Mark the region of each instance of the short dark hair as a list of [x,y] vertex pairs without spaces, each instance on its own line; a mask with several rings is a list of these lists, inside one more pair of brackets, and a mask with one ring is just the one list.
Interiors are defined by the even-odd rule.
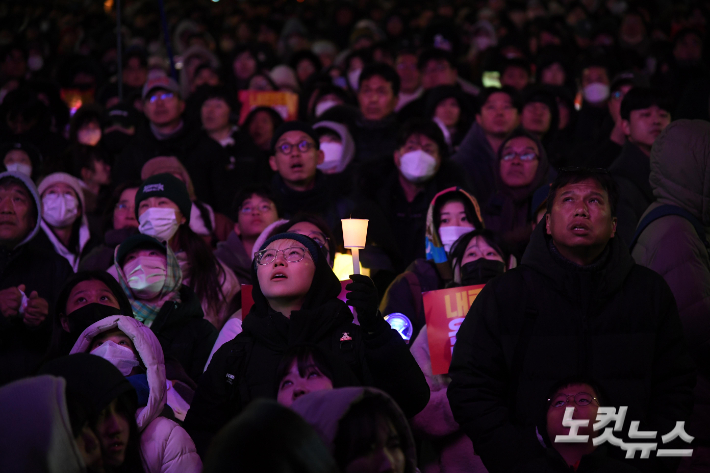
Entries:
[[411,136],[417,134],[425,136],[435,142],[438,148],[439,155],[442,160],[448,157],[448,148],[441,129],[433,121],[429,121],[415,118],[406,122],[400,128],[398,133],[396,145],[398,150],[403,147]]
[[275,392],[278,396],[281,382],[289,372],[291,365],[295,360],[300,377],[306,377],[310,359],[314,366],[327,378],[334,384],[334,387],[343,387],[335,385],[334,370],[326,354],[321,349],[314,345],[305,345],[296,345],[289,349],[285,352],[277,369],[275,379],[276,381]]
[[[334,263],[337,243],[335,240],[332,230],[324,219],[317,215],[303,212],[299,212],[287,222],[277,227],[271,232],[271,236],[281,233],[286,233],[292,226],[302,222],[307,222],[316,226],[325,236],[328,241],[328,254],[331,264]],[[327,250],[324,247],[323,251]]]
[[452,267],[460,266],[465,254],[466,249],[473,238],[480,236],[492,249],[496,251],[503,260],[507,268],[511,254],[506,244],[502,239],[500,234],[484,228],[478,228],[461,236],[452,246],[449,252],[449,259],[452,263]]
[[672,101],[670,95],[666,92],[659,89],[644,87],[634,87],[626,93],[622,101],[620,109],[620,115],[623,120],[629,120],[631,111],[645,109],[655,105],[671,114],[672,112]]
[[440,61],[442,60],[447,62],[452,68],[457,68],[452,54],[448,51],[438,48],[430,48],[421,52],[419,56],[417,66],[420,71],[424,69],[429,61],[435,60]]
[[269,187],[262,185],[255,185],[253,186],[248,186],[243,188],[236,194],[232,203],[232,217],[235,222],[237,221],[242,207],[245,201],[255,195],[273,202],[277,209],[278,214],[278,210],[277,201],[274,194]]
[[362,84],[374,76],[378,76],[382,78],[391,85],[394,96],[398,96],[400,89],[400,77],[392,66],[384,63],[374,63],[364,67],[358,81],[358,89],[362,89]]
[[523,107],[521,94],[514,88],[508,85],[503,85],[501,88],[489,87],[483,89],[478,96],[478,101],[476,109],[476,114],[480,114],[482,108],[492,95],[498,93],[505,93],[510,97],[512,104],[518,111],[520,113]]
[[559,189],[569,184],[575,184],[590,179],[594,180],[607,192],[609,199],[609,203],[612,217],[616,216],[616,212],[619,198],[619,191],[616,183],[609,172],[605,169],[583,168],[561,168],[559,173],[550,186],[547,201],[547,213],[551,212],[556,194]]
[[111,164],[111,159],[107,152],[102,148],[98,146],[90,146],[77,143],[72,147],[70,153],[71,163],[71,174],[75,177],[81,179],[81,169],[86,168],[93,171],[95,162],[102,162],[107,164]]

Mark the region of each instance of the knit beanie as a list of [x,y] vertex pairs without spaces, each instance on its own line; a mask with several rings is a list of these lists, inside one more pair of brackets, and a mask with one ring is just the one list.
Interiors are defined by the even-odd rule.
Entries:
[[135,218],[139,219],[139,206],[142,201],[152,197],[164,197],[170,200],[177,205],[183,216],[187,219],[186,223],[189,223],[192,205],[186,185],[179,179],[171,174],[165,173],[161,173],[150,177],[141,184],[135,198]]
[[82,210],[85,210],[84,194],[80,183],[78,179],[64,172],[58,172],[47,175],[39,184],[38,189],[39,194],[41,197],[43,193],[47,188],[56,183],[64,183],[70,186],[75,192],[81,205]]

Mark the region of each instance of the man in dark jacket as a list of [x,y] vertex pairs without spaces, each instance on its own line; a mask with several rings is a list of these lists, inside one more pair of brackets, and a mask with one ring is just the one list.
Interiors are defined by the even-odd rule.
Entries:
[[[665,281],[656,273],[634,263],[625,245],[615,237],[617,192],[613,179],[607,174],[588,170],[561,172],[550,188],[546,225],[537,225],[519,267],[489,282],[476,299],[458,333],[450,371],[452,379],[448,394],[454,417],[471,439],[475,450],[491,473],[515,471],[544,454],[534,428],[540,413],[537,401],[547,395],[554,382],[576,376],[595,380],[607,395],[608,405],[629,407],[622,432],[615,432],[616,437],[627,442],[625,434],[631,421],[640,421],[639,430],[657,432],[656,442],[675,427],[677,421],[686,421],[692,407],[692,390],[695,378],[694,364],[687,349],[673,295]],[[672,459],[653,458],[639,461],[635,466],[647,471],[673,471]],[[610,454],[623,457],[624,452],[614,447]],[[659,464],[669,459],[670,466]]]
[[[371,219],[368,247],[363,254],[363,261],[368,261],[370,251],[378,247],[387,251],[396,274],[400,273],[415,259],[425,257],[425,234],[427,210],[431,201],[438,192],[449,187],[459,187],[468,191],[471,187],[460,165],[449,160],[447,156],[447,148],[442,132],[435,123],[427,121],[411,121],[399,131],[394,159],[363,171],[359,179],[358,188],[361,194],[353,216]],[[377,269],[391,269],[381,267]]]
[[476,116],[476,121],[465,136],[452,160],[462,166],[473,184],[471,191],[479,202],[487,202],[495,190],[495,169],[497,152],[504,138],[517,127],[519,120],[519,114],[522,108],[522,101],[517,91],[511,87],[505,86],[500,89],[492,88],[484,89],[479,96],[479,106]]
[[365,67],[360,75],[357,96],[359,108],[347,106],[335,106],[325,112],[319,117],[319,121],[327,120],[345,124],[351,131],[355,144],[354,163],[372,162],[388,157],[394,151],[396,133],[399,127],[399,122],[394,111],[397,104],[400,86],[400,77],[391,66],[381,63],[376,63]]
[[341,229],[340,219],[348,216],[353,206],[348,199],[338,195],[337,190],[322,172],[316,167],[324,162],[324,154],[321,150],[318,136],[311,126],[301,122],[286,122],[275,131],[271,145],[273,154],[269,160],[272,170],[276,171],[271,186],[279,208],[279,213],[282,218],[290,219],[300,212],[316,214],[324,219],[332,231],[337,234]]
[[667,94],[661,91],[642,87],[635,87],[626,94],[621,105],[620,116],[622,129],[627,138],[621,153],[609,169],[619,188],[620,198],[617,214],[619,221],[616,233],[628,244],[633,236],[641,216],[654,199],[649,180],[651,170],[649,158],[654,141],[668,125],[671,120],[671,104]]
[[65,259],[53,252],[48,253],[28,247],[27,243],[32,240],[39,230],[41,203],[36,187],[28,177],[21,173],[5,172],[0,175],[0,314],[0,385],[31,374],[48,348],[52,325],[51,318],[57,297],[65,281],[73,272]]
[[185,108],[184,103],[178,94],[179,86],[173,79],[162,76],[149,79],[143,88],[142,96],[144,105],[144,112],[149,123],[140,129],[124,149],[113,168],[113,181],[116,185],[129,180],[139,180],[141,176],[141,169],[148,160],[158,156],[176,156],[187,170],[192,180],[198,199],[209,204],[217,211],[228,212],[232,193],[230,186],[224,186],[223,177],[229,164],[228,157],[220,144],[212,139],[203,130],[192,130],[184,124],[182,116]]

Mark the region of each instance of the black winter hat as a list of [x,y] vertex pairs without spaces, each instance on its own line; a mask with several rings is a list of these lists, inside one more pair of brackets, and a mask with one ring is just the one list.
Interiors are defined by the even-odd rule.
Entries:
[[116,256],[116,260],[119,265],[123,266],[123,261],[127,254],[137,247],[154,247],[160,250],[164,253],[166,252],[166,247],[162,243],[152,236],[141,234],[136,234],[129,237],[120,244]]
[[86,353],[77,353],[58,358],[47,363],[41,368],[38,374],[49,374],[64,378],[67,384],[66,390],[89,403],[88,409],[92,415],[98,415],[116,398],[125,393],[132,393],[135,397],[135,391],[132,385],[112,363],[99,356]]
[[271,141],[271,149],[272,153],[275,152],[275,147],[277,142],[282,135],[290,131],[300,131],[307,134],[314,140],[316,149],[320,149],[320,143],[318,135],[312,127],[304,122],[296,121],[292,121],[284,123],[276,129]]
[[189,223],[192,205],[186,185],[181,180],[169,173],[162,173],[150,177],[141,184],[135,198],[135,218],[139,219],[139,206],[142,201],[152,197],[163,197],[167,198],[176,204],[185,218],[187,219],[186,223]]

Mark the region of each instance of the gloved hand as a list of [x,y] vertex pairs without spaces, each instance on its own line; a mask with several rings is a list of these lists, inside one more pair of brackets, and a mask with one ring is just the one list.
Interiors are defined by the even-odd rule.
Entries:
[[351,306],[357,309],[357,314],[360,325],[365,332],[373,332],[382,318],[378,310],[379,302],[378,292],[373,281],[368,277],[364,275],[353,274],[349,276],[353,282],[346,286],[346,304]]

